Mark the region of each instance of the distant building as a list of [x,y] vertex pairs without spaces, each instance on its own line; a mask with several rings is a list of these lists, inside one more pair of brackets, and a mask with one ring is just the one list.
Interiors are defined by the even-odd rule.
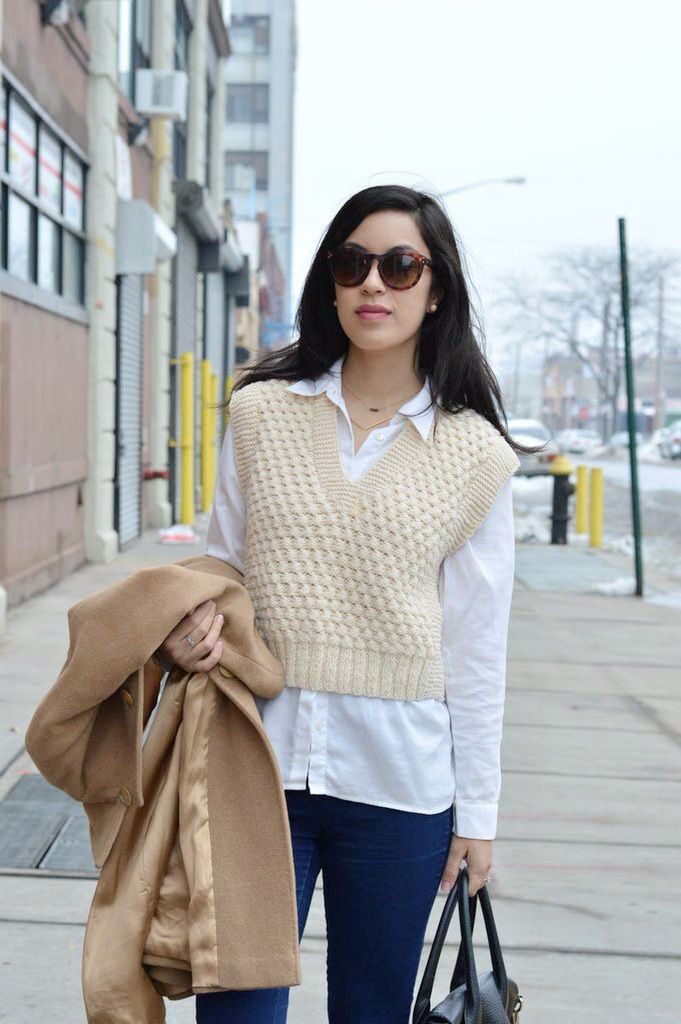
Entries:
[[542,419],[546,426],[554,432],[569,428],[583,428],[598,429],[599,395],[597,383],[594,378],[586,373],[584,364],[574,355],[555,354],[547,357],[544,361],[542,383]]
[[[568,428],[587,428],[599,431],[606,437],[613,432],[627,429],[627,395],[623,369],[621,373],[616,404],[605,400],[600,392],[597,381],[582,361],[572,354],[557,354],[546,358],[543,371],[541,400],[544,423],[553,431]],[[635,417],[637,429],[644,434],[650,434],[657,425],[664,425],[681,416],[681,355],[674,347],[665,354],[663,364],[658,368],[655,356],[638,361],[634,368]]]
[[292,176],[293,112],[297,47],[294,0],[232,0],[229,26],[232,54],[226,68],[227,90],[223,142],[224,154],[225,194],[231,201],[237,226],[242,219],[252,223],[258,217],[262,226],[262,245],[267,267],[260,285],[264,290],[261,306],[260,344],[263,348],[278,347],[290,343],[290,322],[292,262]]

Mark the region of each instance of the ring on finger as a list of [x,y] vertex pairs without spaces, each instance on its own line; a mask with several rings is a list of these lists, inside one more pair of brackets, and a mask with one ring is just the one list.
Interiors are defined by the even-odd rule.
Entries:
[[192,638],[191,634],[190,634],[186,636],[186,640],[190,647],[194,647],[196,645],[197,641],[196,641]]

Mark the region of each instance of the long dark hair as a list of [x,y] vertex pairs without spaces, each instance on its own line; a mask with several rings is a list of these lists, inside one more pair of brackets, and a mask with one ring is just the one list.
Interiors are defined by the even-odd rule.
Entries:
[[539,449],[525,447],[509,438],[500,386],[476,337],[483,338],[482,328],[470,299],[462,257],[452,224],[444,207],[437,198],[425,192],[395,184],[368,187],[354,194],[341,207],[329,225],[319,245],[307,275],[294,321],[294,330],[299,338],[291,344],[268,353],[246,368],[234,386],[235,391],[256,381],[273,378],[292,380],[303,378],[318,379],[349,347],[349,339],[341,327],[333,302],[335,295],[334,285],[327,265],[326,252],[344,242],[356,227],[370,214],[387,209],[405,211],[412,215],[430,251],[432,260],[433,288],[443,292],[435,313],[424,316],[415,353],[415,369],[422,382],[429,376],[434,403],[445,412],[455,413],[468,406],[483,415],[501,433],[516,452],[533,452]]

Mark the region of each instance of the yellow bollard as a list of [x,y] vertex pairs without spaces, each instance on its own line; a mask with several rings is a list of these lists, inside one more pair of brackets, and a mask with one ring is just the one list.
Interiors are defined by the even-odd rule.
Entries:
[[599,467],[592,467],[590,474],[590,535],[589,542],[591,547],[600,548],[602,544],[603,515],[604,501],[603,469]]
[[211,413],[210,408],[211,392],[211,365],[209,360],[204,359],[201,363],[201,506],[202,512],[208,512],[212,499],[210,465],[212,444],[211,439]]
[[187,352],[180,355],[180,509],[180,523],[193,525],[195,517],[194,496],[194,358],[192,353]]
[[588,467],[583,464],[577,465],[576,478],[576,504],[575,529],[577,534],[586,534],[588,531]]

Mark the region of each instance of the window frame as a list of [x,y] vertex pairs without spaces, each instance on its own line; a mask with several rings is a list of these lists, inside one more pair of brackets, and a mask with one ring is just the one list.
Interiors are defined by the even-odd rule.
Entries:
[[[116,56],[118,89],[134,106],[136,102],[136,90],[135,86],[136,70],[151,67],[152,7],[152,0],[117,0],[117,12],[120,26],[122,21],[121,14],[121,4],[125,2],[129,5],[129,32],[126,40],[119,36]],[[129,70],[126,72],[119,66],[124,42]],[[145,41],[141,38],[143,34],[140,23],[143,14],[146,14],[147,26],[146,33],[148,37],[145,50]],[[126,89],[123,78],[125,74],[129,75],[129,85]]]
[[[85,215],[86,187],[89,162],[84,152],[60,128],[10,72],[3,68],[0,94],[2,105],[0,119],[6,123],[4,161],[0,167],[0,199],[2,214],[0,245],[0,269],[16,280],[39,289],[44,296],[55,296],[82,307],[85,303],[85,268],[86,246]],[[12,127],[9,112],[13,97],[28,110],[35,121],[36,145],[33,189],[23,186],[9,173],[10,142]],[[10,212],[11,197],[15,197],[29,206],[29,274],[27,278],[13,273],[10,267]],[[45,133],[49,133],[60,148],[60,210],[56,210],[52,202],[42,198],[40,194],[40,168],[42,141]],[[39,225],[42,216],[56,227],[58,242],[58,255],[56,271],[56,289],[39,284],[44,269],[40,266]],[[65,168],[67,153],[81,169],[83,184],[80,213],[80,225],[76,225],[64,214],[65,198]],[[78,298],[64,296],[63,287],[64,280],[65,234],[76,238],[79,251],[78,279],[80,284]]]
[[[228,125],[241,124],[268,125],[270,121],[270,93],[269,82],[228,82],[226,89],[225,120]],[[229,107],[245,101],[247,102],[249,117],[243,118],[238,118],[231,116],[236,112]],[[259,112],[257,96],[264,98],[263,109]],[[261,112],[263,117],[255,116]]]
[[[238,45],[233,45],[233,55],[238,56],[269,56],[271,52],[271,16],[267,14],[238,14],[232,13],[230,20],[230,34],[234,42],[238,43],[239,37],[239,28],[247,27],[251,30],[250,35],[251,47],[241,49]],[[263,48],[256,46],[258,32],[258,28],[266,26],[266,38]]]
[[[228,171],[229,167],[246,161],[237,159],[245,157],[253,158],[248,166],[254,167],[256,172],[254,191],[266,191],[269,187],[270,170],[269,151],[265,150],[225,150],[224,155],[223,171],[226,191],[244,194],[248,194],[251,189],[242,189],[235,186],[231,183],[232,179]],[[262,183],[263,179],[258,178],[257,158],[261,159],[264,164],[265,175],[264,184]]]
[[[173,65],[176,70],[188,71],[190,37],[193,30],[193,24],[183,0],[175,0],[175,13],[173,47]],[[181,179],[186,178],[187,164],[187,126],[185,121],[173,121],[173,171],[176,178]]]

